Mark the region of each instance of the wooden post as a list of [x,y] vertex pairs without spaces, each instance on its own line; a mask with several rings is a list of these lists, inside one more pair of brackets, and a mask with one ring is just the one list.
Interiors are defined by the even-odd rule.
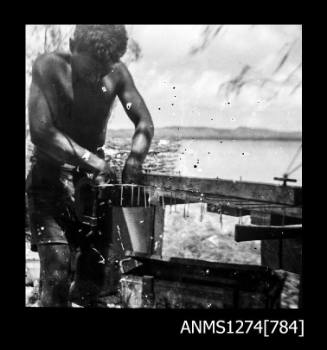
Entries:
[[[261,264],[269,267],[273,269],[283,269],[283,270],[299,274],[300,275],[299,298],[299,307],[303,307],[303,283],[302,250],[302,243],[303,245],[302,237],[296,238],[291,238],[272,240],[261,240]],[[294,223],[286,221],[291,219],[286,217],[285,223],[280,216],[276,216],[272,215],[270,219],[270,225],[275,225]],[[269,220],[267,216],[266,221],[266,225]]]

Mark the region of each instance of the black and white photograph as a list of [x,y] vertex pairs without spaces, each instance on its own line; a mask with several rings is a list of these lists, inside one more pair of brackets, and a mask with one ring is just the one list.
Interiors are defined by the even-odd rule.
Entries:
[[[25,24],[26,49],[25,138],[25,308],[190,309],[303,309],[302,154],[302,25],[298,24],[78,24]],[[181,331],[190,332],[190,324],[183,324]]]

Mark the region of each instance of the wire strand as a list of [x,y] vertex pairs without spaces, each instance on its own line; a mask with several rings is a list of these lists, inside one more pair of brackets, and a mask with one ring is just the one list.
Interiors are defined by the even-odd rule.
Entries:
[[292,166],[294,162],[298,156],[300,151],[302,148],[302,142],[300,146],[301,147],[299,147],[290,163],[285,172],[287,174],[289,170]]
[[302,161],[301,163],[286,174],[288,176],[295,172],[297,170],[302,166]]

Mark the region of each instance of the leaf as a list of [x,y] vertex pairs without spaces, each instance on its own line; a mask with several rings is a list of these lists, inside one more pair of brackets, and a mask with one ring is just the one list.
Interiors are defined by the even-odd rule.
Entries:
[[285,84],[289,82],[294,75],[302,66],[302,62],[300,62],[295,68],[292,72],[291,70],[291,72],[283,82]]
[[218,35],[222,29],[224,25],[220,25],[216,30],[213,35],[213,38],[217,36],[218,36]]
[[194,55],[202,51],[203,51],[212,43],[213,39],[217,37],[221,31],[224,25],[219,25],[216,29],[215,26],[210,25],[207,25],[204,29],[202,33],[202,38],[199,44],[191,48],[189,52],[189,55],[193,56]]
[[289,95],[293,95],[300,87],[302,85],[302,81],[300,81],[293,89],[290,93]]
[[[273,74],[276,74],[283,66],[286,62],[292,51],[295,45],[299,39],[300,38],[296,38],[291,44],[289,48],[285,54],[284,54],[276,68]],[[281,50],[286,46],[290,45],[288,44],[290,43],[286,43],[282,48]]]
[[247,64],[242,68],[242,69],[240,73],[233,78],[224,83],[220,85],[219,91],[223,88],[227,89],[226,90],[226,96],[228,96],[234,92],[235,92],[236,96],[238,96],[239,95],[241,90],[244,85],[250,82],[250,80],[245,80],[244,78],[250,69],[251,71],[251,66]]
[[274,71],[273,74],[276,74],[282,67],[285,63],[289,56],[290,52],[290,50],[288,50],[288,52],[283,56],[278,65]]

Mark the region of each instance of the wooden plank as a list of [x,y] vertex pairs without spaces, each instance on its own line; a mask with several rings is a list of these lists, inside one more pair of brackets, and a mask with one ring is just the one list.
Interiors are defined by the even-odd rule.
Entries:
[[129,254],[142,261],[142,265],[137,267],[121,278],[122,301],[125,307],[185,308],[241,308],[245,307],[258,308],[269,308],[278,307],[281,292],[284,281],[279,275],[270,270],[260,266],[216,263],[211,262],[178,258],[162,259],[155,257],[148,257],[144,254],[136,253]]
[[235,241],[239,242],[246,241],[259,240],[276,239],[297,238],[302,235],[302,225],[289,225],[279,226],[247,225],[243,225],[235,224]]
[[160,309],[164,308],[183,309],[197,308],[206,309],[222,309],[226,308],[231,309],[235,307],[234,298],[235,291],[233,288],[229,288],[217,286],[209,286],[193,283],[186,283],[178,281],[170,281],[157,279],[154,284],[155,300],[155,307]]
[[158,174],[143,174],[140,181],[140,184],[150,186],[154,186],[168,190],[179,190],[188,191],[199,194],[202,193],[232,197],[280,204],[291,205],[302,205],[302,188],[297,186],[284,186],[260,183],[235,181],[219,179],[213,179],[189,177],[174,176]]
[[270,213],[266,213],[260,212],[251,211],[251,224],[258,225],[269,225],[271,221],[271,215]]
[[[206,196],[203,201],[207,204],[207,212],[219,213],[221,209],[223,214],[237,217],[257,213],[263,213],[281,215],[288,216],[286,217],[302,218],[302,208],[298,207],[277,207],[279,206],[272,207],[268,205],[266,206],[260,205],[260,203],[256,203],[258,209],[251,209],[251,205],[255,205],[254,201],[249,203],[249,207],[241,208],[235,204],[234,205],[232,200],[228,205],[226,204],[221,204],[223,199],[212,196]],[[201,203],[201,198],[200,194],[196,194],[191,192],[183,191],[178,191],[174,192],[167,190],[163,190],[161,189],[156,192],[165,198],[165,204],[168,205],[172,202],[173,204],[194,203]]]
[[242,208],[242,209],[239,208],[231,205],[227,206],[228,205],[222,205],[210,203],[208,203],[207,206],[207,212],[217,213],[218,214],[223,213],[221,214],[237,217],[248,215],[250,214],[250,211],[247,209]]
[[153,282],[153,294],[144,294],[144,277],[131,275],[122,277],[121,281],[122,299],[124,307],[131,308],[185,309],[235,309],[254,308],[256,309],[279,308],[281,287],[277,287],[275,291],[269,293],[264,293],[261,291],[250,292],[219,286],[208,286],[199,284],[155,279]]
[[277,279],[274,272],[261,266],[256,265],[221,263],[194,259],[176,258],[160,258],[157,256],[149,256],[134,252],[129,252],[128,255],[143,264],[128,273],[139,275],[151,275],[160,279],[181,281],[191,283],[204,283],[217,286],[220,285],[241,289],[245,291],[253,291],[257,290],[258,286],[269,280],[271,282]]
[[220,205],[218,198],[215,204],[213,199],[209,199],[207,207],[207,212],[220,213],[221,209],[223,214],[233,216],[239,217],[240,216],[251,215],[251,217],[260,217],[265,214],[270,218],[270,214],[281,215],[288,217],[296,218],[301,219],[302,217],[302,208],[296,207],[287,207],[283,208],[279,207],[267,207],[261,206],[254,210],[250,206],[247,208],[240,208],[236,206],[231,203],[230,205]]

